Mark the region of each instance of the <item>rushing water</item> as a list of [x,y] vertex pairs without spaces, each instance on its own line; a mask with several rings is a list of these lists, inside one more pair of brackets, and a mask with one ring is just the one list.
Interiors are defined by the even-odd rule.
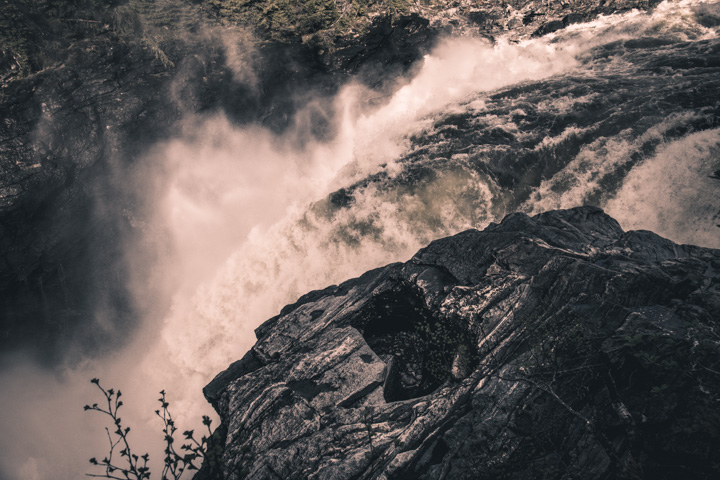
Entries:
[[[254,344],[253,328],[307,291],[338,282],[388,262],[405,260],[430,240],[471,228],[481,228],[515,210],[531,213],[586,204],[602,206],[627,229],[650,229],[676,241],[720,248],[718,181],[709,177],[720,168],[720,2],[681,1],[663,3],[650,14],[637,12],[600,18],[538,39],[489,41],[467,37],[446,39],[424,61],[416,76],[383,101],[367,102],[369,92],[350,84],[335,98],[336,134],[331,141],[294,141],[310,128],[300,114],[296,130],[281,138],[259,128],[238,128],[221,116],[187,119],[182,137],[155,147],[147,156],[164,163],[162,189],[151,193],[157,211],[155,222],[171,233],[173,248],[153,279],[167,279],[173,307],[150,321],[140,341],[104,365],[79,366],[58,382],[26,367],[5,373],[4,385],[16,384],[23,415],[0,423],[4,431],[12,422],[27,425],[23,438],[2,439],[2,462],[15,478],[78,478],[90,456],[103,456],[105,447],[92,440],[72,440],[72,452],[62,445],[62,436],[102,438],[102,428],[80,416],[80,406],[93,396],[86,379],[97,375],[138,399],[123,417],[133,424],[140,445],[161,457],[148,438],[159,431],[152,416],[155,392],[165,387],[181,424],[189,425],[210,410],[200,395],[201,387]],[[49,401],[72,412],[59,421],[43,409]],[[45,383],[43,395],[16,379],[33,375]],[[142,292],[144,276],[134,288]]]

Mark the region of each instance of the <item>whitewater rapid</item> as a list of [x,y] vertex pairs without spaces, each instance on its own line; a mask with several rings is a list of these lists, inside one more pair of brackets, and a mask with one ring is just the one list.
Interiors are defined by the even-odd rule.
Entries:
[[[187,175],[186,167],[204,174],[229,155],[247,183],[257,174],[256,192],[232,181],[212,194],[239,199],[233,212],[217,220],[224,228],[253,216],[253,202],[271,206],[270,214],[246,227],[247,234],[209,278],[190,295],[177,298],[162,334],[184,371],[211,375],[255,343],[250,330],[304,292],[338,282],[391,261],[404,260],[430,240],[469,228],[481,228],[516,209],[530,213],[591,203],[607,208],[627,228],[648,228],[681,242],[720,246],[712,217],[720,208],[710,175],[717,167],[718,129],[710,128],[694,135],[694,126],[717,118],[716,99],[699,106],[674,104],[669,109],[624,117],[623,109],[649,110],[657,102],[688,86],[688,79],[673,83],[646,69],[648,63],[664,56],[670,64],[692,46],[716,44],[716,29],[699,25],[691,14],[700,2],[663,3],[652,15],[638,12],[602,18],[544,38],[514,42],[503,38],[494,44],[474,38],[448,39],[427,57],[418,75],[395,93],[388,103],[374,110],[357,112],[363,91],[351,85],[337,97],[343,116],[336,140],[328,144],[309,145],[301,151],[284,150],[282,139],[267,140],[259,156],[255,145],[245,149],[251,157],[264,159],[259,173],[232,143],[248,133],[221,130],[227,141],[202,154],[202,166],[178,165],[177,176]],[[218,215],[214,206],[191,201],[174,188],[170,202],[176,239],[200,230],[192,214]],[[535,180],[522,177],[534,167],[520,162],[509,168],[492,164],[515,162],[526,150],[531,153],[524,162],[556,161]],[[454,125],[448,120],[471,122],[459,141],[454,143],[452,127],[444,137],[437,129]],[[168,157],[177,158],[176,150],[198,149],[197,143],[183,139],[168,147]],[[570,122],[568,115],[594,107],[596,111]],[[637,39],[646,39],[647,48],[626,45]],[[662,208],[654,194],[665,184]],[[188,183],[192,194],[198,190],[198,176]],[[615,94],[617,105],[603,103],[603,98]],[[496,135],[513,136],[510,142],[495,142]],[[525,125],[533,107],[537,122]],[[222,118],[208,121],[214,130]],[[633,101],[644,94],[646,103]],[[676,218],[663,222],[652,218]],[[672,53],[673,45],[684,50]],[[194,254],[181,257],[194,261]]]
[[[297,152],[277,137],[263,144],[263,168],[271,171],[269,180],[245,163],[245,155],[254,156],[255,148],[241,149],[224,142],[203,154],[202,170],[229,154],[245,180],[258,174],[259,192],[232,183],[218,192],[227,199],[242,196],[234,211],[218,220],[223,226],[246,220],[247,205],[270,204],[272,213],[246,227],[247,235],[230,248],[229,256],[190,294],[177,296],[162,329],[161,357],[171,359],[177,377],[164,383],[183,384],[195,374],[199,386],[250,348],[255,340],[252,330],[305,292],[339,282],[389,262],[405,260],[431,240],[470,228],[481,228],[516,209],[530,213],[591,203],[605,208],[627,229],[651,229],[676,241],[720,247],[720,238],[713,217],[720,209],[720,200],[711,174],[719,167],[720,129],[706,127],[717,121],[717,99],[672,102],[668,111],[654,105],[686,89],[718,87],[711,73],[681,79],[681,72],[662,72],[694,55],[717,55],[717,24],[699,23],[699,13],[718,16],[718,3],[665,2],[650,14],[638,12],[602,17],[543,38],[518,41],[503,38],[494,43],[474,38],[449,38],[424,59],[418,74],[378,108],[363,107],[363,88],[350,85],[336,97],[340,118],[337,137],[331,142],[307,145]],[[533,180],[523,177],[531,168],[521,162],[512,166],[506,182],[493,163],[514,162],[525,150],[534,153],[525,161],[546,162],[550,151],[557,164]],[[198,229],[183,211],[172,225],[177,239]],[[453,138],[452,122],[469,121],[470,138]],[[175,189],[167,207],[173,209],[188,198]],[[196,141],[183,139],[169,149],[197,149]],[[225,139],[244,138],[246,130],[222,131]],[[150,355],[145,372],[156,375],[157,359]],[[210,119],[205,126],[228,128],[222,119]],[[649,110],[647,115],[625,115],[623,109]],[[493,135],[512,135],[512,142],[495,142]],[[181,163],[175,173],[185,176],[188,166]],[[574,112],[582,112],[577,121],[566,120]],[[207,204],[210,216],[218,212]],[[440,125],[449,127],[443,137]],[[536,124],[527,119],[534,112]],[[191,191],[197,190],[194,176]]]
[[[47,394],[73,413],[61,422],[43,417],[43,402],[18,385],[19,399],[35,415],[28,433],[39,437],[44,428],[56,428],[99,439],[79,442],[70,455],[56,441],[27,451],[30,439],[0,445],[21,476],[30,479],[69,478],[86,470],[87,457],[103,455],[101,423],[82,416],[77,392],[93,397],[87,379],[97,376],[123,389],[128,399],[124,418],[132,423],[139,446],[159,460],[159,428],[154,417],[156,391],[165,388],[181,428],[198,428],[200,415],[211,413],[200,391],[205,384],[254,345],[253,329],[304,293],[339,282],[390,262],[405,260],[431,240],[470,228],[482,228],[516,209],[530,213],[591,203],[602,207],[627,229],[649,229],[676,241],[720,248],[718,181],[709,177],[720,168],[719,83],[714,65],[720,65],[720,3],[687,1],[661,3],[653,12],[606,16],[535,39],[500,38],[494,43],[474,37],[446,38],[424,61],[417,74],[380,105],[367,103],[372,93],[357,85],[348,85],[334,98],[335,136],[330,140],[295,141],[311,128],[299,114],[296,129],[282,137],[258,127],[237,127],[221,115],[185,119],[181,136],[152,148],[146,155],[162,165],[159,191],[147,193],[156,210],[154,222],[163,228],[149,229],[147,243],[173,239],[152,279],[169,283],[170,311],[154,312],[138,342],[104,363],[91,362],[67,372],[64,380],[44,379]],[[133,288],[143,291],[142,277]],[[17,371],[2,374],[16,379]]]

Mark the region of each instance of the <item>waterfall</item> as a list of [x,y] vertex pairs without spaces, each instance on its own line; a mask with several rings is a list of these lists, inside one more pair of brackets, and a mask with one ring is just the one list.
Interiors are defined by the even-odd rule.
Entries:
[[[720,168],[720,39],[720,3],[684,0],[663,3],[649,13],[635,11],[602,17],[537,38],[517,40],[510,36],[490,40],[468,36],[444,38],[423,61],[413,78],[402,81],[388,98],[376,100],[373,92],[351,81],[330,101],[309,103],[290,130],[281,135],[258,127],[237,126],[221,114],[184,118],[179,136],[152,147],[146,154],[158,168],[157,190],[146,193],[156,212],[146,240],[149,245],[168,237],[173,241],[151,273],[136,276],[134,290],[142,293],[150,280],[166,283],[170,310],[148,312],[144,333],[124,351],[100,362],[77,366],[60,382],[18,366],[2,372],[4,385],[31,374],[45,382],[46,394],[79,415],[57,422],[28,387],[19,386],[18,404],[5,406],[36,415],[24,438],[0,449],[22,478],[62,478],[70,472],[84,472],[89,456],[102,456],[104,445],[88,439],[70,455],[56,445],[62,434],[47,449],[26,447],[30,439],[48,429],[63,429],[64,435],[102,437],[100,423],[83,418],[78,393],[92,397],[89,378],[97,376],[122,388],[127,398],[125,416],[138,442],[158,462],[159,424],[154,416],[156,392],[165,388],[181,428],[196,428],[201,415],[211,413],[200,391],[212,377],[244,354],[256,340],[252,330],[306,292],[333,284],[390,262],[406,260],[429,241],[471,228],[481,229],[512,211],[537,212],[586,204],[601,206],[627,229],[650,229],[673,240],[720,248],[720,231],[716,226],[720,200],[712,174]],[[319,113],[334,122],[331,138],[315,139],[307,135]]]

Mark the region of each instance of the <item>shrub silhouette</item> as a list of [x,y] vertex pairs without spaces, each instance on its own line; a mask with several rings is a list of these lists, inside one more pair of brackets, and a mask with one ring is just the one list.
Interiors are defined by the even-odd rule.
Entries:
[[[101,460],[90,458],[90,464],[104,469],[103,474],[90,473],[86,476],[119,480],[141,480],[150,479],[149,454],[138,455],[133,452],[128,437],[131,427],[124,427],[118,412],[123,405],[121,390],[106,389],[101,386],[99,379],[95,378],[90,381],[104,394],[106,406],[100,406],[96,403],[84,406],[84,410],[97,411],[111,418],[113,426],[105,428],[109,444],[109,454]],[[207,416],[202,416],[202,421],[209,433],[196,440],[193,430],[187,430],[183,432],[185,442],[180,447],[180,453],[175,446],[175,435],[177,428],[169,410],[169,404],[164,389],[158,399],[161,406],[155,413],[163,422],[163,433],[165,445],[165,457],[161,476],[162,480],[179,480],[185,471],[196,470],[205,458],[210,468],[215,470],[220,454],[217,439],[211,430],[211,419]]]

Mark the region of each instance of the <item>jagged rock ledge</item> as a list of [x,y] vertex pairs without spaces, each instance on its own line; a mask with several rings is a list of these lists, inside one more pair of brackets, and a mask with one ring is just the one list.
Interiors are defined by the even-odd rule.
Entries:
[[718,478],[720,436],[720,251],[674,243],[647,231],[624,232],[616,221],[593,206],[529,216],[515,213],[481,231],[471,230],[431,243],[406,263],[392,264],[325,290],[309,293],[257,328],[257,345],[204,388],[205,395],[221,416],[222,458],[204,465],[195,479],[284,478],[344,479],[437,478]]

